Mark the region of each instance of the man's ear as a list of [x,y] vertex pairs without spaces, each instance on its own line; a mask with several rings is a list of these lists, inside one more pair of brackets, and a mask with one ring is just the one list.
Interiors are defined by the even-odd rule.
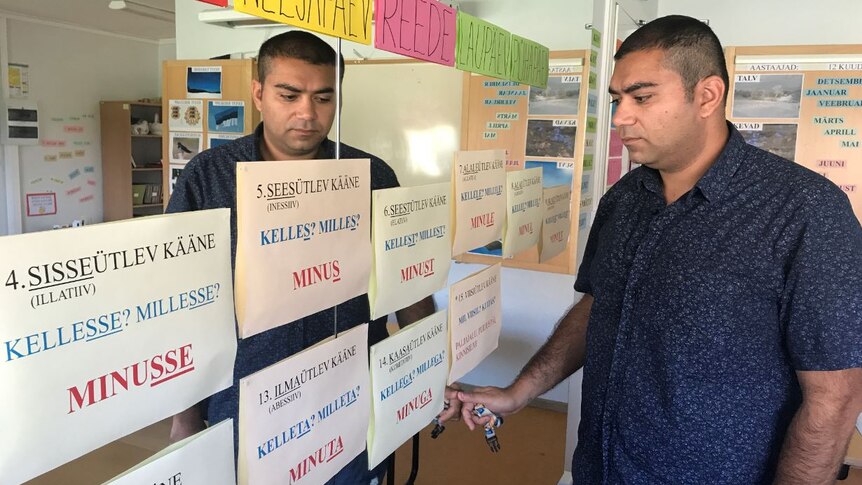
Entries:
[[713,75],[705,78],[698,82],[695,87],[694,100],[698,105],[701,117],[706,118],[711,116],[718,110],[722,111],[722,117],[725,105],[724,98],[727,87],[721,77]]
[[257,80],[252,80],[252,97],[255,105],[258,111],[261,111],[262,101],[262,94],[263,84]]

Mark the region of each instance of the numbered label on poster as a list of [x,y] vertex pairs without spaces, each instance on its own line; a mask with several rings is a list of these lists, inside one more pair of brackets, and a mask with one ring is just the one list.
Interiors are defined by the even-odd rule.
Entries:
[[449,370],[447,312],[443,310],[409,326],[370,349],[373,412],[368,434],[369,467],[374,467],[395,451],[403,443],[430,423],[434,417],[442,411],[445,388]]
[[455,218],[454,237],[452,255],[458,255],[475,248],[499,241],[502,236],[506,207],[506,191],[505,152],[501,150],[457,151],[453,167]]
[[534,168],[507,172],[507,199],[508,211],[504,230],[503,249],[503,256],[507,258],[537,245],[540,239],[541,231],[543,202],[542,197],[543,185],[542,168]]
[[237,164],[237,200],[236,305],[240,334],[244,338],[326,309],[367,292],[371,272],[370,159],[349,160],[296,160],[285,162],[246,162]]
[[240,380],[239,485],[297,484],[322,485],[365,449],[370,409],[368,353],[368,324],[364,324]]
[[449,379],[449,383],[456,381],[478,365],[486,357],[497,348],[502,324],[501,282],[500,275],[501,264],[498,263],[474,274],[450,286],[449,306],[451,367]]
[[0,341],[2,345],[0,380],[5,386],[6,396],[0,403],[0,426],[6,438],[0,448],[0,476],[9,482],[20,483],[130,433],[183,410],[232,384],[236,342],[231,285],[229,214],[227,208],[85,226],[74,230],[41,232],[0,238],[0,253],[14,256],[0,261]]
[[416,187],[377,190],[372,193],[374,267],[368,293],[373,319],[404,308],[441,289],[446,285],[451,261],[451,184],[443,183]]

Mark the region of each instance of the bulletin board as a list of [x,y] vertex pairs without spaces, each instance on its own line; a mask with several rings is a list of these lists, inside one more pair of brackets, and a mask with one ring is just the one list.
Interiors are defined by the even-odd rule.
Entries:
[[730,78],[727,118],[734,123],[749,143],[800,164],[828,178],[846,193],[858,218],[862,221],[862,151],[860,147],[862,128],[862,45],[818,46],[728,47],[725,52]]
[[162,146],[164,202],[166,208],[174,182],[185,165],[194,155],[219,143],[225,143],[252,132],[260,120],[260,114],[255,107],[252,98],[252,81],[257,78],[256,61],[249,59],[228,60],[175,60],[163,62],[162,89],[163,136]]
[[587,113],[589,69],[589,51],[585,50],[551,51],[548,89],[542,90],[524,85],[469,73],[463,75],[461,150],[507,149],[507,170],[542,167],[545,188],[563,183],[572,185],[572,195],[570,205],[570,233],[566,250],[544,263],[539,263],[539,250],[536,246],[507,259],[492,255],[469,252],[454,258],[460,262],[490,264],[502,262],[503,266],[540,271],[575,275],[577,268],[576,263],[581,193],[591,191],[583,185],[585,135],[590,129],[587,125]]

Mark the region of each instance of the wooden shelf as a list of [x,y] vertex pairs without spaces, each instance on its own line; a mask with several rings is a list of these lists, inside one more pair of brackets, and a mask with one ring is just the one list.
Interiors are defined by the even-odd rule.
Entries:
[[[132,218],[135,214],[148,215],[162,212],[163,204],[136,204],[133,195],[133,185],[146,185],[150,191],[149,186],[161,186],[165,170],[164,166],[146,164],[157,162],[162,156],[162,136],[153,134],[139,135],[132,134],[131,119],[140,119],[153,120],[161,110],[161,104],[144,103],[129,101],[101,101],[100,106],[101,126],[102,166],[104,217],[105,222]],[[137,167],[131,164],[137,161]]]

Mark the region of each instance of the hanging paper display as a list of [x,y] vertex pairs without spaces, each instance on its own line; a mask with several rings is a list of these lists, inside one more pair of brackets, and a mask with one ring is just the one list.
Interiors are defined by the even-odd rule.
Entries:
[[377,190],[372,193],[372,205],[374,266],[368,292],[373,319],[404,308],[441,289],[446,285],[451,261],[451,232],[450,227],[451,207],[449,203],[451,196],[451,183],[442,183],[416,187]]
[[368,353],[368,324],[363,324],[240,380],[238,476],[239,485],[294,484],[322,485],[365,449],[370,407]]
[[237,220],[238,234],[236,256],[236,313],[242,338],[247,337],[331,307],[367,292],[371,270],[370,159],[351,159],[347,160],[293,160],[285,162],[245,162],[237,164]]
[[47,231],[0,238],[0,253],[16,255],[0,260],[3,284],[0,288],[0,341],[3,347],[0,381],[4,383],[5,397],[0,403],[0,422],[5,444],[0,447],[0,475],[4,482],[20,483],[159,420],[173,415],[231,385],[236,347],[236,335],[231,294],[229,210],[219,209],[84,226],[70,231]]

